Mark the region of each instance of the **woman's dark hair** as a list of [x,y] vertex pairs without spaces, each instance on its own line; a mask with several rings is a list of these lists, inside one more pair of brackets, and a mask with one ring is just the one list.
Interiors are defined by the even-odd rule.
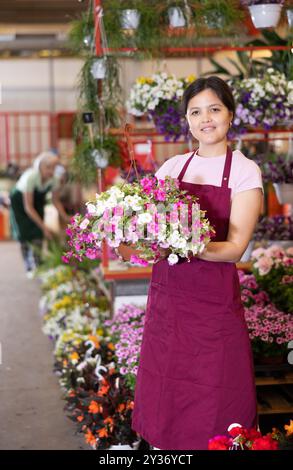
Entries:
[[216,76],[211,76],[206,78],[200,78],[196,80],[189,85],[184,92],[182,100],[183,111],[185,115],[186,114],[189,101],[195,96],[204,90],[209,89],[215,92],[215,93],[222,102],[228,109],[230,111],[235,115],[235,103],[234,98],[232,92],[230,88],[225,81],[220,78]]

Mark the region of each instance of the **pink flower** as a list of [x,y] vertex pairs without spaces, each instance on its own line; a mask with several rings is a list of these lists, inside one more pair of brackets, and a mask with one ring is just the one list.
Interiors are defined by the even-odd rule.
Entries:
[[146,266],[148,266],[148,262],[135,255],[131,255],[130,260],[130,262],[134,264],[138,264],[145,267]]
[[266,252],[266,256],[270,256],[276,258],[283,258],[284,254],[285,254],[283,248],[278,245],[273,245],[267,249]]
[[273,265],[273,263],[272,259],[265,256],[260,257],[258,260],[254,265],[257,269],[258,268],[260,276],[261,275],[265,275],[269,273]]

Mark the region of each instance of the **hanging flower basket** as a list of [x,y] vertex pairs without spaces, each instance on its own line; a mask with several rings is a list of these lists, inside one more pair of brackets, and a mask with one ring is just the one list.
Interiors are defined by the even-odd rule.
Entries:
[[93,78],[98,79],[104,79],[106,74],[106,62],[104,58],[97,58],[93,63],[91,69],[91,71]]
[[286,11],[288,23],[291,29],[293,26],[293,8],[289,8],[291,9],[287,9]]
[[280,19],[281,12],[282,8],[281,4],[272,3],[270,4],[266,4],[252,5],[248,6],[251,17],[253,23],[256,28],[263,28],[276,27]]
[[120,22],[121,22],[121,26],[123,30],[136,30],[138,27],[140,20],[140,14],[138,10],[136,9],[126,9],[121,11]]
[[168,9],[169,25],[172,28],[180,28],[185,27],[186,23],[186,21],[183,13],[181,8],[177,7],[171,7]]
[[280,204],[293,204],[293,184],[283,183],[273,183],[274,189],[275,189],[276,195]]

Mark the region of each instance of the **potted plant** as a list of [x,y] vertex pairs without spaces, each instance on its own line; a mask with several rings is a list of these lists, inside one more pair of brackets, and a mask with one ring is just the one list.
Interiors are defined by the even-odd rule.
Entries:
[[199,2],[198,19],[199,23],[209,29],[214,30],[227,31],[229,27],[238,21],[242,14],[239,10],[237,2],[231,0],[228,2],[225,0],[200,0]]
[[262,75],[256,77],[240,79],[233,79],[228,82],[232,88],[234,97],[237,104],[233,125],[233,131],[237,134],[243,134],[250,128],[263,128],[267,130],[271,129],[277,126],[290,123],[293,119],[293,109],[290,100],[290,94],[293,88],[293,82],[286,79],[285,75],[270,67],[264,71]]
[[271,217],[264,216],[260,219],[257,225],[253,236],[253,240],[260,243],[265,242],[269,246],[273,244],[277,244],[283,248],[289,247],[293,245],[293,222],[292,218],[279,215]]
[[291,29],[293,26],[293,8],[288,7],[286,10],[287,18],[289,26]]
[[252,252],[252,257],[253,265],[252,269],[256,279],[260,287],[269,294],[271,300],[281,311],[291,313],[293,312],[293,291],[292,287],[293,281],[293,246],[285,249],[275,244],[267,248],[260,247]]
[[180,102],[184,89],[196,78],[192,75],[186,78],[178,79],[173,75],[169,75],[164,72],[155,74],[150,77],[139,77],[131,89],[129,98],[127,102],[128,112],[135,116],[141,116],[146,113],[153,121],[159,133],[165,135],[165,140],[177,141],[182,135],[186,137],[187,133],[187,125],[185,120],[182,115]]
[[241,5],[248,7],[251,17],[253,23],[256,28],[263,28],[276,27],[279,21],[284,0],[241,0]]
[[289,155],[270,155],[267,159],[267,161],[262,164],[264,179],[272,182],[279,202],[281,204],[293,204],[293,156]]
[[292,317],[290,313],[287,314],[277,309],[273,304],[271,304],[261,307],[255,305],[245,309],[245,318],[247,325],[251,342],[254,358],[256,363],[266,363],[270,364],[275,363],[282,363],[287,353],[287,346],[289,341],[293,339],[293,324]]

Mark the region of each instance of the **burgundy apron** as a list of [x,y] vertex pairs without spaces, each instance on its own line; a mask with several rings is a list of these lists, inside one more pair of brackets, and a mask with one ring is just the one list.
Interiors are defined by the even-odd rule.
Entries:
[[[153,446],[163,450],[196,450],[207,449],[209,439],[220,434],[227,434],[228,425],[236,422],[248,428],[256,426],[256,398],[251,347],[241,301],[239,281],[235,263],[206,261],[193,257],[190,262],[185,260],[171,267],[166,258],[154,264],[148,297],[144,330],[135,393],[132,428]],[[198,196],[201,209],[206,210],[206,215],[217,231],[213,241],[226,241],[228,232],[231,202],[231,190],[228,186],[232,157],[232,150],[228,147],[226,157],[221,186],[193,184],[182,181],[191,159],[196,157],[195,151],[184,165],[179,176],[180,188]]]

